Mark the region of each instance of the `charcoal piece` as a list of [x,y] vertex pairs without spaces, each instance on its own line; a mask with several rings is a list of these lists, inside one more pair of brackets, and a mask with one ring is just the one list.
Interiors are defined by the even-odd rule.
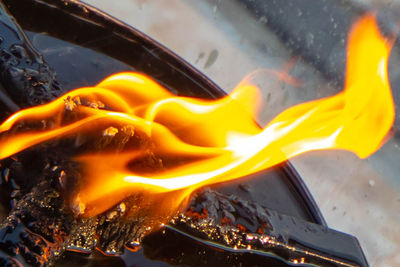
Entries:
[[[0,44],[0,100],[6,104],[10,110],[14,111],[19,107],[26,107],[41,104],[49,101],[60,95],[62,91],[56,79],[56,75],[52,68],[46,63],[42,57],[31,44],[29,40],[14,19],[8,12],[3,4],[4,3],[0,3],[0,25],[1,29]],[[10,100],[7,95],[11,96]]]
[[20,201],[18,201],[8,217],[0,224],[0,262],[7,264],[21,264],[24,266],[46,266],[62,249],[64,241],[68,236],[73,219],[66,211],[60,194],[48,182],[43,181],[29,193],[24,196]]
[[124,208],[121,207],[125,205],[125,201],[94,218],[86,219],[79,223],[76,231],[70,237],[67,248],[79,247],[79,246],[89,252],[93,251],[97,247],[104,253],[108,255],[118,255],[122,254],[126,245],[132,242],[139,242],[148,231],[146,229],[148,225],[144,224],[144,219],[139,217],[127,217]]
[[[133,241],[139,241],[145,235],[147,225],[134,218],[125,218],[126,204],[121,203],[104,213],[91,218],[81,218],[74,213],[69,206],[59,180],[59,173],[65,169],[65,179],[76,178],[76,172],[67,168],[75,168],[74,164],[70,165],[64,161],[61,167],[46,168],[36,177],[37,185],[33,187],[22,197],[13,199],[14,203],[8,216],[0,225],[0,263],[4,265],[11,264],[21,264],[25,266],[45,266],[52,265],[58,258],[63,257],[66,250],[77,251],[84,253],[92,253],[96,248],[100,248],[103,252],[112,255],[122,254],[125,245]],[[26,190],[25,185],[21,184],[21,190]],[[10,174],[14,171],[11,167]]]

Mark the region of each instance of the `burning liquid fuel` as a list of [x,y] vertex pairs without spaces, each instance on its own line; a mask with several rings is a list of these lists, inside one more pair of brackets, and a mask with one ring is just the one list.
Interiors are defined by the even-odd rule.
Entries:
[[[380,34],[373,15],[366,15],[355,23],[348,37],[346,78],[344,90],[337,95],[304,103],[288,108],[278,115],[263,128],[255,122],[258,88],[245,82],[240,83],[231,94],[221,99],[211,100],[176,96],[150,78],[138,73],[119,73],[107,78],[94,87],[76,89],[49,103],[19,111],[0,124],[0,158],[6,158],[33,146],[53,140],[79,135],[101,128],[104,136],[113,137],[123,132],[147,141],[147,145],[133,146],[119,150],[98,151],[77,156],[72,159],[80,163],[82,167],[82,185],[73,198],[71,205],[77,207],[81,216],[90,216],[103,212],[130,195],[140,193],[144,198],[141,209],[145,208],[151,213],[159,212],[170,217],[183,205],[193,191],[202,186],[237,179],[268,168],[305,152],[324,149],[341,149],[351,151],[364,159],[380,148],[393,124],[395,113],[387,71],[387,64],[393,40],[387,39]],[[145,155],[152,155],[156,165],[168,159],[173,162],[156,171],[138,169],[131,163]],[[69,113],[74,113],[73,119],[62,119]],[[26,124],[37,126],[21,127]]]

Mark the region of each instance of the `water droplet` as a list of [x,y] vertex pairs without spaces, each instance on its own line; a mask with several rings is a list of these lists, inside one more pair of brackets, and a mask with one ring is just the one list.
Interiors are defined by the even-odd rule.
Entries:
[[10,47],[10,51],[12,55],[19,59],[25,58],[29,58],[28,54],[26,50],[23,46],[15,44]]
[[9,75],[13,78],[21,77],[24,73],[24,71],[20,69],[15,67],[12,67],[8,69],[8,71]]
[[268,22],[268,18],[264,16],[261,16],[258,21],[260,22],[258,23],[264,24]]
[[20,194],[20,190],[13,190],[10,195],[11,198],[15,198],[19,196]]
[[9,180],[9,173],[10,171],[7,167],[3,172],[3,177],[6,182],[10,181]]
[[118,208],[121,213],[124,213],[126,211],[126,207],[125,202],[124,204],[123,202],[119,204]]
[[58,180],[59,180],[59,184],[60,184],[62,188],[66,188],[66,182],[67,184],[66,179],[67,177],[65,171],[63,170],[61,170]]
[[114,218],[118,215],[117,211],[112,211],[108,213],[107,214],[107,219],[108,219],[110,220]]
[[196,58],[195,64],[197,64],[203,57],[204,59],[205,53],[204,52],[200,52],[197,59]]
[[215,49],[213,49],[210,53],[204,65],[205,70],[206,69],[208,68],[215,63],[217,59],[219,54],[217,50]]
[[20,187],[16,182],[14,179],[10,179],[10,184],[12,188],[12,189],[17,190],[21,189],[20,188]]
[[15,199],[12,199],[10,202],[10,208],[12,209],[16,206],[16,202],[17,203]]
[[372,187],[375,185],[375,180],[371,179],[372,180],[369,180],[368,184],[371,188]]
[[53,172],[58,170],[59,166],[56,165],[51,168],[51,169]]

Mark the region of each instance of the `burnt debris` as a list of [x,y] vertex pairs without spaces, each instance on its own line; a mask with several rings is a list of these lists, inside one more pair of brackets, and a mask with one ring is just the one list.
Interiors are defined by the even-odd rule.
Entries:
[[[0,39],[0,71],[1,83],[0,90],[4,90],[0,95],[0,100],[10,108],[13,112],[19,106],[24,107],[41,104],[50,101],[60,94],[61,89],[56,79],[55,72],[44,60],[31,44],[28,38],[16,22],[14,18],[9,14],[4,5],[0,2],[0,22],[2,29]],[[10,96],[9,100],[6,96]]]
[[[48,166],[37,178],[38,184],[32,187],[28,193],[11,197],[13,203],[9,216],[1,223],[0,238],[0,259],[4,265],[18,262],[24,265],[37,266],[51,265],[64,260],[66,250],[89,254],[98,248],[108,255],[121,255],[127,247],[135,248],[140,242],[147,257],[157,260],[165,260],[171,264],[187,265],[193,263],[194,256],[198,265],[205,266],[212,261],[224,266],[241,263],[244,267],[249,264],[266,262],[284,266],[288,263],[296,263],[315,264],[323,266],[347,266],[366,265],[351,255],[359,248],[356,239],[322,226],[297,219],[266,208],[258,204],[233,196],[225,195],[209,189],[197,193],[188,208],[171,220],[167,226],[149,234],[148,227],[140,217],[126,217],[129,207],[138,201],[137,196],[130,197],[101,215],[90,218],[80,218],[74,215],[64,200],[59,178],[70,174],[67,164],[60,161],[62,165]],[[14,175],[21,171],[19,165],[10,163],[8,169],[9,181],[14,181]],[[18,190],[24,191],[28,188],[21,186]],[[181,242],[187,242],[189,246],[182,246]],[[77,176],[73,171],[71,176]]]
[[[219,265],[237,264],[243,261],[243,265],[249,264],[248,260],[256,265],[262,265],[263,257],[273,258],[278,266],[288,262],[297,263],[312,264],[323,266],[360,266],[365,264],[352,257],[348,251],[354,252],[350,239],[342,239],[341,234],[326,227],[300,220],[293,217],[281,214],[273,210],[268,209],[256,203],[242,199],[232,195],[226,195],[207,189],[195,196],[186,211],[175,217],[167,227],[168,235],[179,233],[207,244],[211,248],[234,252],[229,258],[235,258],[236,262],[227,263],[220,260]],[[173,258],[173,263],[188,264],[190,256]],[[206,266],[210,258],[201,256],[202,266]],[[152,257],[160,257],[160,253]],[[146,237],[143,245],[146,246]],[[331,257],[335,255],[341,257]]]

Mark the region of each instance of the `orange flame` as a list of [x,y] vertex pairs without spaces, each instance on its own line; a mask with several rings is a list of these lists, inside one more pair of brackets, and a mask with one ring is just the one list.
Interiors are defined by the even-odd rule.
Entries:
[[[394,107],[387,72],[387,64],[392,43],[381,36],[373,16],[368,14],[355,24],[349,36],[345,90],[334,96],[297,105],[282,112],[265,127],[261,129],[254,121],[258,91],[256,87],[246,83],[240,84],[231,95],[217,100],[207,100],[175,96],[146,76],[136,73],[120,73],[107,78],[95,87],[77,89],[48,104],[23,110],[13,115],[0,125],[0,131],[3,135],[0,145],[0,158],[8,157],[26,148],[51,139],[92,130],[98,126],[105,127],[114,126],[106,134],[115,135],[123,126],[130,126],[136,134],[140,133],[152,142],[149,146],[125,149],[117,153],[109,151],[80,156],[76,158],[84,166],[84,185],[75,196],[74,203],[84,215],[90,216],[104,211],[131,194],[153,194],[150,198],[143,200],[143,206],[171,215],[193,190],[205,185],[239,178],[270,167],[307,151],[323,149],[345,149],[355,153],[362,158],[368,157],[381,146],[394,121]],[[138,171],[131,167],[132,163],[147,153],[151,153],[160,161],[170,159],[171,164],[160,171],[148,172]],[[36,122],[47,121],[46,130],[21,130],[16,126],[21,122]],[[69,123],[63,122],[63,114],[69,110],[74,111],[77,119]],[[84,106],[83,101],[92,104]],[[92,103],[100,103],[95,108]]]

